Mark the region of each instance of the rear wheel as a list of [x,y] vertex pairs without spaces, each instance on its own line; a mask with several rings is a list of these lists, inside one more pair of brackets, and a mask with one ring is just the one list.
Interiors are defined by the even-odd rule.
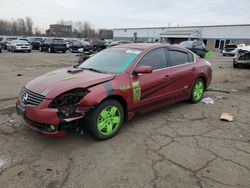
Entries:
[[200,102],[200,101],[202,98],[205,88],[205,84],[203,80],[204,79],[198,78],[195,82],[192,89],[192,94],[191,99],[190,99],[192,103],[196,103]]
[[86,113],[85,122],[86,127],[87,126],[91,133],[94,138],[100,140],[105,140],[110,138],[117,134],[119,131],[124,119],[124,111],[122,106],[118,101],[114,100],[106,100],[100,104],[94,109],[87,114]]

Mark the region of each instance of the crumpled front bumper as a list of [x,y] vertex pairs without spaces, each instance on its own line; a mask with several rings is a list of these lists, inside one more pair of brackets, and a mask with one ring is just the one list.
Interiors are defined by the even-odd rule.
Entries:
[[19,100],[17,101],[16,106],[17,113],[29,128],[42,134],[46,136],[53,137],[64,137],[68,128],[70,128],[72,122],[82,118],[85,115],[82,112],[82,116],[76,118],[66,119],[60,119],[58,116],[58,110],[56,109],[48,108],[48,106],[51,102],[51,100],[45,99],[38,107],[26,106]]

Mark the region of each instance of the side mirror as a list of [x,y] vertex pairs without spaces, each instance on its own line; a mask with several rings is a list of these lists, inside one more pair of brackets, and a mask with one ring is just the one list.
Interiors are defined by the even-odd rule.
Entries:
[[143,74],[152,73],[153,72],[153,68],[150,66],[140,66],[138,67],[134,70],[135,75],[136,74],[141,74],[139,73]]

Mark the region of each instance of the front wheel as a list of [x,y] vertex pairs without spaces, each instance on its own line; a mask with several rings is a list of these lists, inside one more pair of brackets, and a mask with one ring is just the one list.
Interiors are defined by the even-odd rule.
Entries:
[[123,124],[124,118],[124,111],[122,106],[118,101],[114,100],[106,100],[100,104],[94,109],[87,114],[84,120],[86,126],[87,126],[91,133],[94,138],[100,140],[104,140],[108,139],[112,137],[118,133],[122,124]]
[[192,95],[190,100],[192,103],[196,103],[200,102],[200,101],[202,98],[203,94],[205,90],[205,84],[203,80],[204,79],[198,78],[195,82],[192,89]]
[[239,68],[239,66],[234,60],[233,64],[233,68]]

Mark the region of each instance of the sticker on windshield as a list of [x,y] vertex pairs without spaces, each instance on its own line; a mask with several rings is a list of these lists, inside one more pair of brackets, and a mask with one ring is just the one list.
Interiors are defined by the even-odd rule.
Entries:
[[127,50],[126,53],[128,53],[137,54],[137,55],[141,53],[141,51],[137,50]]

